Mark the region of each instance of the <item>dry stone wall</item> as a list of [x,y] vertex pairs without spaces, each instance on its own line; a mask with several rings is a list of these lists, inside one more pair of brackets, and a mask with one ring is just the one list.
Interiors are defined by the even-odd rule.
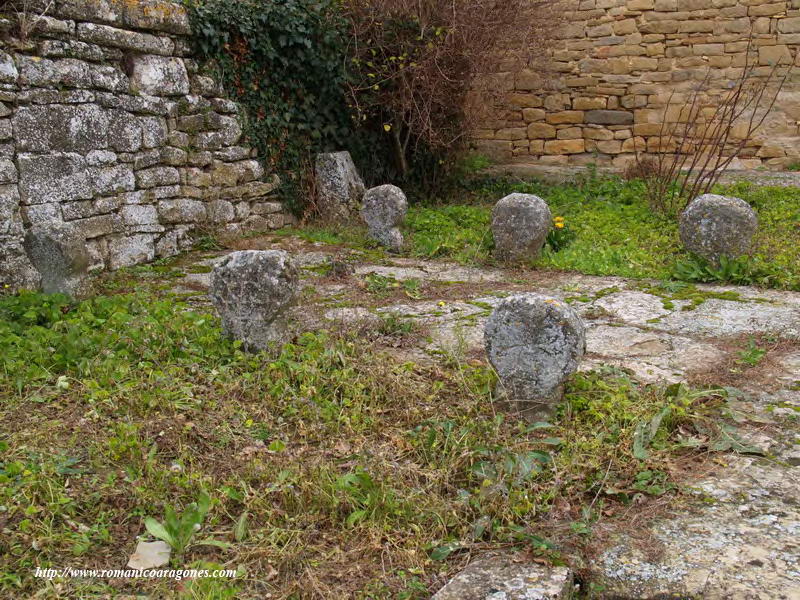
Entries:
[[[756,65],[756,75],[765,77],[775,64],[789,63],[791,53],[800,48],[800,0],[563,0],[563,20],[551,55],[553,73],[546,84],[535,69],[502,72],[492,79],[507,93],[505,100],[475,134],[475,146],[503,163],[586,164],[590,162],[624,168],[637,151],[657,152],[665,148],[659,137],[662,120],[673,121],[691,93],[710,74],[710,102],[740,76],[747,61],[748,40],[753,36],[748,65]],[[732,167],[745,168],[769,167],[783,168],[800,162],[800,68],[785,86],[769,118]],[[741,139],[745,126],[734,128],[732,139]]]
[[181,5],[158,0],[56,0],[26,42],[13,37],[14,22],[0,19],[5,34],[0,57],[0,283],[13,287],[36,287],[38,275],[23,252],[22,241],[27,228],[66,221],[86,244],[94,269],[115,269],[175,254],[192,244],[191,233],[201,227],[233,232],[279,228],[292,220],[272,195],[279,181],[266,175],[253,150],[243,141],[240,109],[191,57],[189,18]]

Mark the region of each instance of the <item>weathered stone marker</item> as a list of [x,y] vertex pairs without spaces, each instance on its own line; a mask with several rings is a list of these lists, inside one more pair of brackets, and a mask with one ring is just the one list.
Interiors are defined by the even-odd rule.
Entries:
[[61,293],[76,298],[84,296],[88,291],[88,269],[91,261],[86,246],[85,239],[76,232],[73,227],[63,223],[55,223],[48,225],[36,226],[25,233],[24,248],[31,262],[41,275],[41,288],[44,293]]
[[531,421],[547,419],[563,396],[563,383],[577,368],[586,348],[585,327],[580,317],[570,306],[560,300],[532,293],[509,296],[499,304],[488,319],[485,330],[485,347],[489,359],[499,376],[498,394],[509,407]]
[[500,200],[495,206],[492,212],[492,229],[494,237],[496,258],[503,261],[517,262],[537,258],[552,227],[553,221],[551,212],[546,202],[538,196],[527,194],[513,193]]
[[281,342],[287,334],[286,310],[294,303],[299,288],[299,272],[287,252],[272,251],[240,251],[232,253],[216,266],[212,273],[209,296],[220,314],[224,333],[230,338],[243,341],[244,350],[257,351],[269,348],[271,344]]
[[748,203],[741,199],[712,194],[706,194],[692,200],[680,216],[679,223],[680,238],[686,249],[704,258],[718,267],[721,257],[735,258],[744,254],[750,249],[753,236],[758,228],[758,217]]
[[365,192],[365,186],[348,151],[341,152],[318,154],[316,158],[315,171],[317,190],[317,205],[321,218],[328,221],[341,223],[349,220],[356,212]]
[[404,192],[399,188],[393,185],[383,185],[368,190],[364,196],[361,214],[369,229],[369,236],[393,252],[399,252],[403,245],[403,236],[399,229],[407,213],[408,203]]

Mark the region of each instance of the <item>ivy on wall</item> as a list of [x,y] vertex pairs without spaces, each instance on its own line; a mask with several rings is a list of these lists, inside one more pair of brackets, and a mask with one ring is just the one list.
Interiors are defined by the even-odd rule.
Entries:
[[345,74],[342,63],[345,52],[342,23],[336,9],[336,0],[190,0],[189,11],[198,55],[216,72],[225,87],[247,111],[245,126],[251,144],[256,148],[270,170],[282,176],[282,200],[297,213],[304,208],[306,193],[303,176],[316,152],[349,148],[353,132],[351,115],[345,96]]

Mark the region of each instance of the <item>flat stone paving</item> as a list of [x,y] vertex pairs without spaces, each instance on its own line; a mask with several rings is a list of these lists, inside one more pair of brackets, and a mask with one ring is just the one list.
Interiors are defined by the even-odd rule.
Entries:
[[[714,473],[702,475],[690,485],[698,501],[689,503],[679,514],[649,523],[651,547],[640,548],[641,533],[613,536],[588,567],[608,598],[800,599],[800,303],[799,293],[719,286],[697,286],[705,292],[736,292],[737,299],[708,298],[692,309],[688,300],[671,300],[648,292],[644,282],[616,278],[554,273],[539,274],[531,280],[524,272],[401,258],[370,262],[359,261],[357,251],[347,255],[354,264],[354,274],[339,281],[320,275],[318,267],[342,250],[323,247],[295,252],[295,259],[303,267],[305,283],[319,307],[314,312],[307,303],[296,313],[302,327],[315,327],[325,320],[374,327],[382,314],[415,321],[423,332],[416,347],[396,349],[412,360],[437,361],[443,354],[483,358],[483,326],[492,309],[506,294],[522,290],[540,292],[570,302],[586,321],[588,352],[581,369],[610,365],[626,368],[643,382],[681,382],[702,371],[729,368],[730,340],[753,335],[770,335],[784,340],[765,368],[753,369],[753,376],[736,382],[743,396],[732,404],[750,424],[742,432],[748,441],[767,452],[768,458],[729,454],[719,455],[721,464]],[[353,292],[370,275],[434,286],[429,293],[435,299],[375,302]],[[481,291],[457,299],[435,300],[437,290],[445,290],[448,285],[479,286]],[[178,283],[177,292],[201,291],[208,285],[209,273],[193,273]],[[220,256],[198,260],[199,265],[213,266]]]

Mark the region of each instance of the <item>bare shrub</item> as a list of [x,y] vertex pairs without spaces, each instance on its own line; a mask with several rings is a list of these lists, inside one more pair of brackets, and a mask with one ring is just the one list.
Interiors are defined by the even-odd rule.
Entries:
[[764,74],[764,68],[751,63],[751,37],[746,53],[746,62],[738,79],[731,81],[725,90],[712,90],[712,69],[708,71],[703,81],[691,91],[684,103],[677,102],[675,90],[670,94],[657,139],[651,138],[646,149],[636,148],[636,160],[629,174],[645,181],[647,199],[652,209],[660,213],[675,215],[681,211],[691,199],[709,192],[732,163],[753,140],[755,135],[768,116],[795,63],[795,55],[790,53],[786,61],[772,66]]
[[531,64],[544,54],[557,21],[549,3],[526,0],[343,0],[342,4],[350,29],[350,44],[347,68],[350,76],[350,99],[361,123],[373,123],[380,133],[389,136],[398,171],[405,176],[410,171],[409,155],[415,145],[421,143],[434,150],[452,149],[464,141],[481,111],[468,110],[468,101],[474,106],[486,106],[494,102],[492,95],[501,92],[486,75],[497,71],[501,64],[510,72],[514,66]]
[[20,42],[26,43],[36,28],[54,5],[55,0],[6,0],[0,3],[0,10],[12,10],[16,19],[17,29],[16,33]]

